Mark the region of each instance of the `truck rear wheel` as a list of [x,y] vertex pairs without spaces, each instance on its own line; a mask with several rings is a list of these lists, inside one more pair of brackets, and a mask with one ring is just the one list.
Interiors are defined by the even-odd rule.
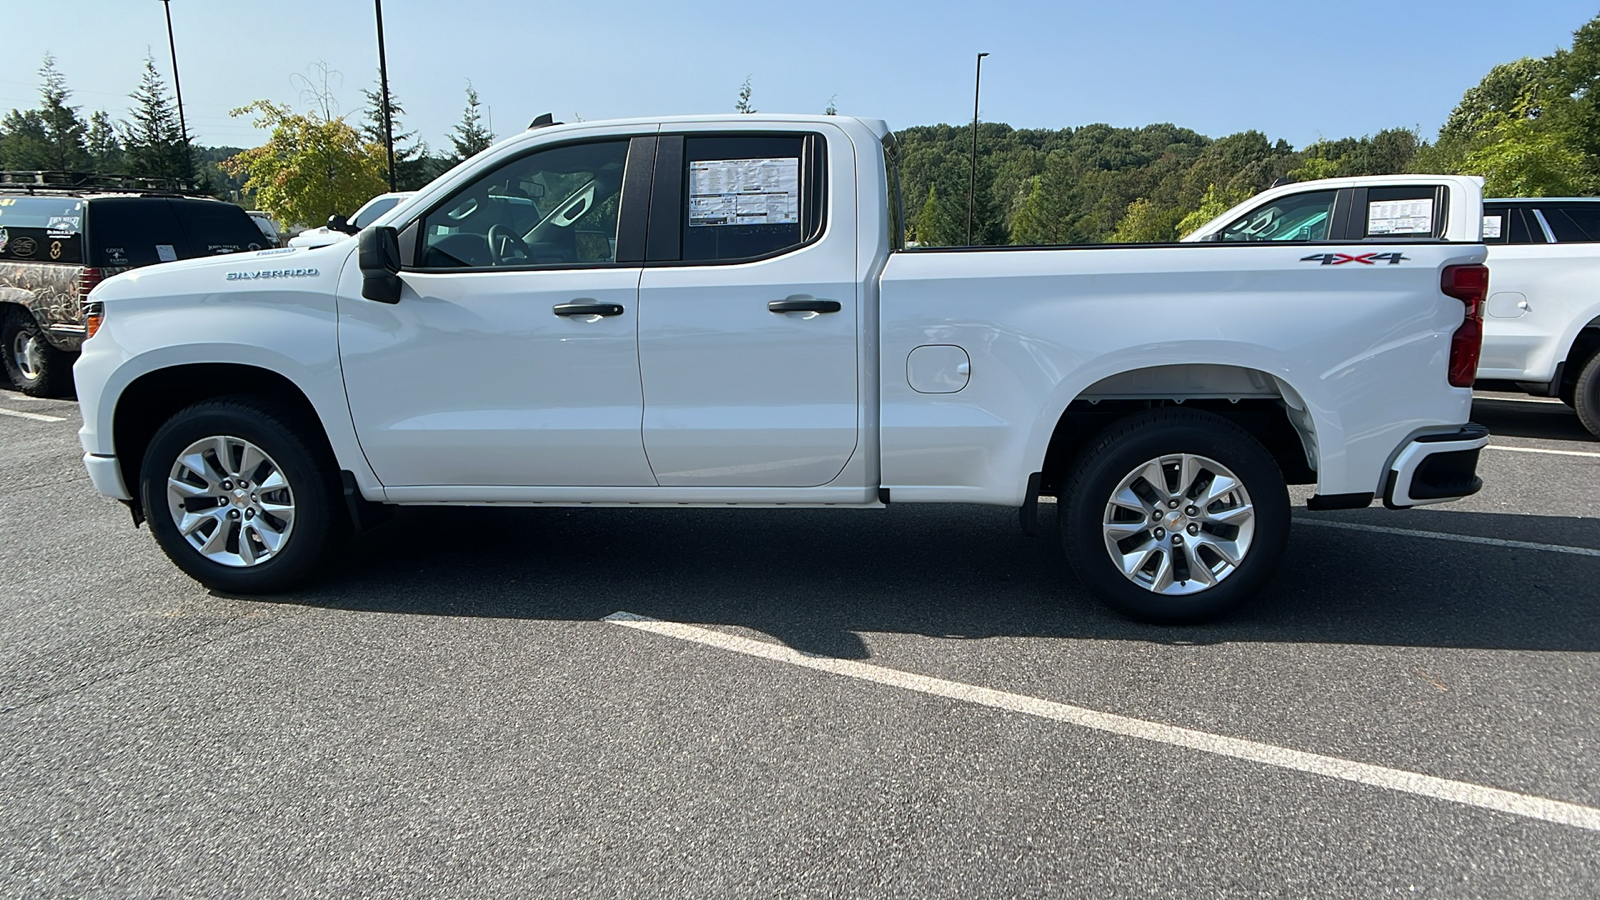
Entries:
[[1572,404],[1585,428],[1593,435],[1600,439],[1600,352],[1595,352],[1588,360],[1579,373],[1574,388]]
[[1226,419],[1204,412],[1169,408],[1150,411],[1126,418],[1104,431],[1079,457],[1068,480],[1060,518],[1065,555],[1083,582],[1112,606],[1135,618],[1160,623],[1192,623],[1214,618],[1252,598],[1272,574],[1286,546],[1289,523],[1289,500],[1282,474],[1268,452],[1244,430]]
[[164,551],[178,567],[206,586],[236,594],[263,594],[286,590],[306,581],[346,529],[330,461],[316,451],[298,418],[261,397],[232,397],[203,402],[182,410],[161,426],[148,445],[140,470],[140,497],[153,534]]
[[3,348],[3,364],[7,375],[17,388],[29,396],[50,397],[66,396],[71,386],[73,356],[50,345],[33,317],[23,309],[12,309],[0,323],[0,344]]

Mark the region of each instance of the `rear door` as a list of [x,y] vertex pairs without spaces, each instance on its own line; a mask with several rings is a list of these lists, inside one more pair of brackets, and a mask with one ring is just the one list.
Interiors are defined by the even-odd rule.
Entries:
[[1600,205],[1544,200],[1523,200],[1485,204],[1485,243],[1490,247],[1490,297],[1486,307],[1485,332],[1479,367],[1479,378],[1548,384],[1555,376],[1556,365],[1566,358],[1576,320],[1588,321],[1599,292],[1594,286],[1600,274]]
[[854,158],[848,138],[836,129],[774,129],[663,134],[656,162],[646,262],[639,296],[639,359],[644,389],[644,444],[650,465],[661,486],[807,487],[828,484],[839,475],[857,447],[860,404]]

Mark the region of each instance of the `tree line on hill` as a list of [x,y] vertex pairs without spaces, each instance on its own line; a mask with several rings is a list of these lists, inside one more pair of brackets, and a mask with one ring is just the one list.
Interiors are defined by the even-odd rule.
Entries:
[[[1570,48],[1493,67],[1478,85],[1468,90],[1431,143],[1411,129],[1391,128],[1367,136],[1318,141],[1299,149],[1254,130],[1214,139],[1169,123],[1126,129],[1103,124],[1061,129],[1016,129],[1002,123],[980,123],[970,242],[977,244],[1051,244],[1175,240],[1232,206],[1279,181],[1413,172],[1483,175],[1488,196],[1586,195],[1600,191],[1600,16],[1575,31]],[[468,82],[462,119],[448,136],[449,148],[436,152],[401,125],[405,107],[375,86],[362,92],[366,103],[354,125],[336,113],[323,64],[321,85],[311,85],[308,113],[261,99],[235,110],[271,134],[257,149],[191,146],[187,150],[170,95],[152,59],[147,57],[128,120],[118,123],[102,110],[83,116],[52,57],[45,55],[39,108],[11,111],[0,123],[0,169],[74,171],[175,179],[266,210],[287,223],[317,224],[334,212],[349,213],[367,198],[389,188],[388,160],[383,148],[383,111],[387,105],[395,137],[394,177],[399,190],[415,189],[493,142],[476,89]],[[897,133],[909,236],[923,246],[967,244],[972,126],[912,126]],[[741,86],[736,112],[754,112],[750,77]]]

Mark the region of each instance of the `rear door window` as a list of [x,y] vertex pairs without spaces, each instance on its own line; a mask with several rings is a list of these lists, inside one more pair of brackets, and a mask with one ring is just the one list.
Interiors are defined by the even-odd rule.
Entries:
[[81,263],[83,256],[82,228],[84,201],[74,197],[30,196],[0,197],[0,261]]
[[656,261],[680,260],[686,263],[732,262],[764,258],[802,247],[820,238],[825,217],[825,142],[821,134],[745,134],[663,136],[655,164],[655,188],[651,209],[648,260]]
[[1413,239],[1437,237],[1443,234],[1444,216],[1443,188],[1436,185],[1376,187],[1367,189],[1364,208],[1357,202],[1358,225],[1364,223],[1366,238],[1380,238]]
[[1600,242],[1600,208],[1586,205],[1561,207],[1543,206],[1539,207],[1557,241],[1562,243],[1575,242]]
[[90,265],[109,267],[140,266],[175,260],[190,255],[188,240],[168,201],[164,198],[109,197],[98,198],[87,204]]
[[180,258],[185,258],[264,249],[267,244],[260,229],[242,208],[229,203],[206,200],[169,200],[188,238],[189,250],[185,253],[180,251]]

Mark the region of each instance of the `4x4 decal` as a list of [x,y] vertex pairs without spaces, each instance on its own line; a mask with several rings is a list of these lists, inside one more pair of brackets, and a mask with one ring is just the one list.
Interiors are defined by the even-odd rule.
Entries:
[[1302,258],[1301,262],[1317,262],[1323,265],[1342,265],[1348,263],[1357,263],[1365,265],[1375,265],[1380,262],[1385,262],[1390,265],[1396,265],[1409,259],[1402,254],[1395,252],[1388,253],[1369,253],[1357,255],[1338,253],[1313,254]]

